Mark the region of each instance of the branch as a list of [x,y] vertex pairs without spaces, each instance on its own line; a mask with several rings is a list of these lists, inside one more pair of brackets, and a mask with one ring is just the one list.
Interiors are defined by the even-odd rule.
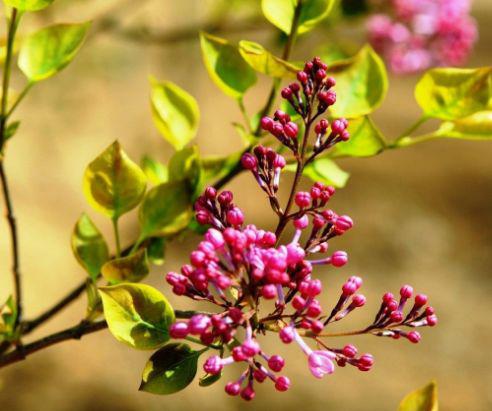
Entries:
[[[28,344],[19,346],[14,350],[0,357],[0,368],[23,360],[30,355],[36,352],[65,341],[74,339],[79,340],[85,335],[93,333],[107,328],[107,324],[105,320],[94,322],[90,322],[83,320],[77,325],[44,337]],[[186,311],[176,310],[175,313],[176,318],[187,319],[197,314],[211,315],[211,313],[188,310]]]

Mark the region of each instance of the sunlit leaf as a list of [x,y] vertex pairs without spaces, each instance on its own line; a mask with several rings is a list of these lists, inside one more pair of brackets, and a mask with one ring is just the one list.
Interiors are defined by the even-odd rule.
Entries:
[[219,156],[203,157],[202,162],[205,176],[204,178],[206,182],[216,181],[222,178],[232,172],[240,166],[240,160],[242,156],[243,152],[242,150],[227,156]]
[[85,319],[89,321],[93,321],[94,320],[103,314],[102,300],[96,284],[93,280],[88,278],[86,284],[87,304],[86,315]]
[[3,0],[6,5],[17,9],[23,11],[37,11],[45,8],[49,6],[55,0]]
[[204,63],[210,76],[220,89],[227,95],[237,99],[241,98],[250,87],[255,84],[257,78],[255,72],[250,66],[242,57],[237,48],[221,38],[204,33],[200,33],[200,42]]
[[[333,161],[327,158],[318,158],[309,164],[304,168],[303,175],[308,177],[315,182],[320,182],[327,185],[332,185],[336,187],[344,187],[350,175],[344,171]],[[296,172],[296,164],[290,164],[285,167],[285,171]]]
[[217,374],[208,374],[204,376],[199,379],[199,385],[202,387],[206,387],[210,386],[220,380],[222,376],[222,372],[221,372]]
[[141,384],[139,390],[160,395],[165,395],[177,392],[183,389],[191,383],[196,375],[198,358],[202,352],[193,350],[186,344],[181,344],[173,343],[165,346],[160,349],[151,356],[143,371]]
[[155,79],[151,77],[151,99],[152,117],[157,128],[163,136],[176,150],[180,150],[194,138],[197,132],[199,122],[200,114],[198,105],[195,99],[188,93],[172,82],[159,82]]
[[437,387],[434,381],[422,388],[412,392],[406,396],[400,404],[398,411],[438,411],[438,406]]
[[146,249],[141,249],[133,254],[123,257],[114,259],[105,263],[102,267],[101,272],[103,276],[107,281],[112,283],[119,282],[139,282],[149,274],[149,266]]
[[170,339],[168,329],[175,319],[173,310],[166,298],[157,290],[150,286],[142,284],[124,284],[100,288],[104,309],[104,313],[109,329],[117,340],[137,349],[147,350],[159,348]]
[[93,161],[87,167],[84,175],[83,184],[84,192],[89,203],[97,210],[113,218],[117,218],[137,206],[142,199],[146,188],[146,177],[142,170],[132,161],[128,157],[121,147],[118,141],[116,141],[111,145]]
[[188,181],[175,181],[173,182],[164,183],[153,188],[147,193],[139,211],[139,218],[141,226],[142,238],[147,238],[153,236],[164,236],[173,234],[185,228],[189,222],[193,214],[192,207],[192,194]]
[[10,123],[5,130],[5,141],[6,141],[13,137],[16,133],[20,125],[20,121],[15,121],[11,123]]
[[[298,0],[262,0],[262,11],[266,18],[274,25],[287,34],[290,34],[296,6]],[[299,20],[298,34],[301,34],[311,30],[319,23],[329,15],[335,0],[303,0],[303,3]]]
[[147,247],[147,251],[148,257],[152,264],[157,265],[163,265],[165,258],[165,239],[161,237],[155,237],[151,238]]
[[336,82],[334,89],[337,94],[337,101],[330,109],[333,116],[338,117],[354,118],[368,114],[375,110],[385,98],[388,87],[387,74],[385,66],[381,59],[370,46],[365,46],[353,57],[330,65],[329,74],[335,78]]
[[261,44],[250,41],[243,40],[239,42],[239,52],[246,62],[256,71],[269,76],[278,78],[295,76],[295,73],[300,69],[293,65],[275,56],[264,48]]
[[441,136],[450,138],[454,138],[472,140],[485,140],[492,139],[492,111],[486,112],[478,112],[468,117],[451,122],[443,122],[437,133]]
[[168,168],[163,164],[157,161],[146,155],[141,159],[140,166],[150,182],[155,185],[168,181]]
[[67,66],[73,59],[82,45],[91,23],[83,23],[81,24],[60,24],[47,27],[40,30],[26,37],[21,46],[19,54],[18,63],[19,67],[29,80],[31,82],[37,82],[49,78]]
[[202,190],[201,183],[202,185],[202,167],[197,146],[191,146],[193,147],[188,147],[175,153],[170,159],[168,167],[169,175],[169,181],[180,181],[184,180],[188,181],[191,188],[194,194],[200,194]]
[[71,243],[73,252],[77,260],[93,279],[97,278],[103,265],[109,258],[109,253],[107,244],[101,233],[87,214],[83,213],[77,222],[72,233]]
[[348,130],[350,133],[350,140],[336,144],[332,151],[330,153],[330,157],[343,157],[347,156],[352,157],[363,157],[376,155],[382,151],[387,146],[381,133],[376,127],[372,120],[369,117],[366,116],[350,120]]
[[452,120],[466,117],[477,112],[482,111],[492,110],[492,68],[486,67],[484,68],[471,69],[453,68],[438,68],[430,70],[424,75],[417,85],[415,91],[415,96],[418,103],[424,112],[424,115],[445,120]]

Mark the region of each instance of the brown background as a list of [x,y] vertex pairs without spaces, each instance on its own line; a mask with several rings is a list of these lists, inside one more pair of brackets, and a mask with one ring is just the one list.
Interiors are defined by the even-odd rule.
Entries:
[[[402,395],[436,377],[439,383],[442,410],[456,411],[484,411],[492,409],[491,311],[492,219],[492,143],[445,140],[387,153],[368,159],[344,160],[339,163],[353,175],[347,188],[338,192],[331,206],[354,217],[357,227],[331,247],[348,249],[351,263],[339,271],[329,270],[321,274],[331,289],[323,300],[333,303],[339,286],[348,275],[357,274],[365,277],[364,292],[370,299],[367,308],[346,321],[345,327],[355,328],[370,319],[384,290],[396,291],[405,281],[429,295],[441,318],[438,328],[423,331],[423,340],[417,347],[407,342],[367,337],[350,338],[363,351],[373,352],[378,363],[371,373],[361,373],[352,368],[338,369],[335,374],[320,381],[310,377],[304,358],[296,348],[281,346],[274,337],[264,344],[288,357],[287,372],[294,384],[287,394],[274,393],[271,386],[261,386],[253,406],[255,410],[294,410],[306,407],[312,410],[385,411],[395,410]],[[198,141],[205,154],[227,154],[241,145],[229,121],[241,119],[235,105],[212,84],[203,67],[196,41],[146,46],[110,31],[93,35],[73,64],[61,74],[35,87],[16,116],[22,120],[21,129],[8,148],[6,164],[9,171],[20,229],[21,251],[27,316],[36,315],[85,276],[72,256],[69,244],[71,227],[83,210],[88,211],[110,239],[110,224],[88,207],[81,192],[81,177],[86,164],[117,137],[135,161],[147,152],[164,161],[171,154],[170,146],[159,137],[152,124],[148,106],[148,74],[176,82],[197,97],[202,113]],[[76,342],[66,342],[0,372],[0,411],[86,410],[137,411],[196,409],[219,410],[245,409],[252,406],[224,395],[222,382],[206,390],[194,385],[172,397],[157,397],[137,392],[141,370],[149,353],[134,351],[120,344],[105,331]],[[60,0],[46,12],[26,17],[20,32],[54,21],[75,21],[109,15],[126,26],[143,25],[159,31],[202,23],[216,0],[146,1],[126,7],[125,2]],[[420,113],[411,93],[417,77],[391,78],[389,98],[373,117],[390,138],[403,131]],[[243,175],[231,185],[249,220],[268,228],[275,222],[266,203],[257,202],[261,195],[250,177]],[[469,65],[491,65],[492,7],[490,0],[475,1],[474,13],[480,24],[481,38]],[[169,269],[176,269],[198,239],[191,237],[169,247],[166,265],[154,271],[147,281],[170,295],[162,276]],[[0,300],[10,293],[10,263],[7,229],[4,219],[0,220]],[[61,316],[36,332],[36,338],[77,322],[85,309],[83,298]],[[298,45],[295,59],[311,58],[315,48],[333,39],[324,30]],[[262,40],[272,48],[272,32],[264,22],[256,30],[224,37]],[[269,85],[263,78],[246,99],[250,112],[263,104]],[[122,219],[125,244],[136,236],[135,216],[131,214]],[[171,299],[175,307],[186,308],[186,300]],[[357,28],[347,28],[346,35],[357,37]],[[229,369],[225,375],[231,379],[240,371]],[[20,90],[23,80],[15,77],[14,83]]]

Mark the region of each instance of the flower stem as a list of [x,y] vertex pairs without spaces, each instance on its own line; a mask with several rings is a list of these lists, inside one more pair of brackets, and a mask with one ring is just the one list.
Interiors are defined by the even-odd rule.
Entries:
[[118,219],[117,217],[113,217],[112,220],[113,230],[115,239],[116,251],[116,256],[118,259],[121,255],[121,247],[119,231],[118,226]]

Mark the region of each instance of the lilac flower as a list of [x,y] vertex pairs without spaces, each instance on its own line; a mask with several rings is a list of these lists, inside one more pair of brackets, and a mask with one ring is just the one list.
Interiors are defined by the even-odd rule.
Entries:
[[477,39],[478,35],[476,23],[470,15],[470,0],[388,0],[389,9],[388,14],[376,14],[368,21],[368,34],[370,42],[377,52],[383,56],[392,70],[397,73],[409,73],[421,71],[433,66],[460,65],[464,63]]

